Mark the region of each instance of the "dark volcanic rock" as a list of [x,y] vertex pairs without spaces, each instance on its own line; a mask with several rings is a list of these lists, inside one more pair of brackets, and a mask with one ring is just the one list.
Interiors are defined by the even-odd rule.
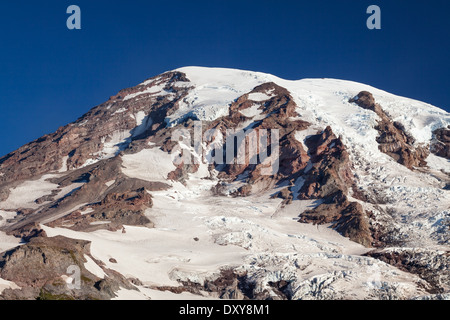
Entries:
[[378,259],[396,267],[404,271],[416,274],[429,283],[431,287],[430,293],[434,294],[448,292],[450,289],[450,251],[444,252],[436,250],[428,249],[393,248],[395,249],[374,250],[367,253],[366,255]]
[[188,292],[199,295],[202,291],[205,292],[212,293],[221,299],[230,300],[283,300],[290,299],[289,288],[289,283],[282,281],[276,283],[272,282],[267,283],[270,287],[274,288],[273,292],[277,296],[273,296],[267,289],[260,291],[256,291],[256,283],[245,273],[240,273],[230,269],[222,269],[220,273],[216,278],[205,280],[203,284],[186,281],[180,281],[181,286],[176,287],[164,286],[154,287],[153,289],[164,291],[169,291],[178,294],[184,292]]
[[31,223],[29,224],[24,226],[11,232],[7,233],[8,235],[12,235],[21,239],[26,242],[30,241],[32,238],[39,237],[45,237],[47,236],[45,231],[41,228],[39,224],[35,223]]
[[372,231],[369,226],[369,219],[366,213],[358,202],[349,202],[346,196],[350,190],[355,187],[348,153],[340,138],[336,137],[329,126],[324,131],[310,137],[306,141],[311,159],[312,166],[310,170],[302,175],[304,182],[299,192],[298,199],[304,200],[315,199],[324,199],[325,202],[314,209],[303,212],[300,216],[299,222],[305,223],[324,224],[332,223],[334,229],[346,237],[365,246],[369,246],[373,245]]
[[[110,270],[105,270],[108,274],[107,278],[101,279],[94,275],[85,268],[86,256],[90,256],[90,242],[57,236],[53,238],[41,237],[33,238],[26,244],[4,253],[0,259],[0,278],[16,283],[22,289],[6,289],[0,296],[5,299],[43,299],[47,300],[98,299],[110,299],[116,296],[114,292],[123,287],[129,289],[135,289],[125,278]],[[77,267],[80,271],[81,287],[72,289],[68,287],[64,277],[73,275],[68,267]],[[98,284],[102,283],[108,283],[108,286]]]
[[[48,225],[53,227],[62,226],[78,231],[92,231],[100,229],[117,230],[122,229],[124,225],[153,227],[153,223],[145,216],[145,210],[153,206],[152,198],[145,188],[140,188],[136,190],[119,193],[111,192],[106,195],[103,200],[97,203],[83,207],[69,215],[54,221]],[[81,212],[88,209],[92,212],[82,215]],[[96,222],[100,222],[100,224],[92,224]]]
[[449,160],[450,160],[450,126],[446,127],[448,128],[440,128],[436,130],[433,132],[434,138],[431,147],[431,152],[438,156],[445,158]]
[[348,201],[346,196],[343,195],[339,190],[329,203],[324,203],[313,209],[303,212],[300,216],[299,222],[305,223],[322,224],[332,223],[332,227],[341,234],[351,240],[361,244],[367,247],[371,247],[374,241],[367,214],[359,203]]
[[300,191],[298,198],[303,200],[310,199],[317,199],[326,198],[341,190],[345,195],[354,182],[348,153],[340,138],[336,137],[329,126],[323,131],[310,137],[306,141],[311,158],[312,168],[301,176],[306,179]]
[[[245,172],[248,172],[247,182],[251,184],[258,184],[267,186],[258,189],[266,189],[275,183],[297,173],[306,167],[309,157],[303,147],[302,143],[295,139],[295,132],[307,129],[310,125],[308,122],[293,118],[299,116],[295,110],[297,106],[293,100],[288,90],[279,86],[274,83],[269,82],[254,88],[251,92],[240,97],[230,106],[230,115],[216,120],[209,125],[206,129],[214,129],[218,130],[222,133],[223,137],[227,138],[227,130],[237,129],[241,123],[249,119],[239,111],[252,107],[255,102],[249,99],[249,94],[254,93],[265,93],[270,92],[270,96],[267,101],[261,102],[259,108],[261,111],[262,119],[256,122],[250,127],[241,129],[246,133],[252,131],[260,134],[266,130],[269,140],[273,130],[278,130],[279,138],[279,169],[271,175],[263,175],[262,170],[268,166],[259,158],[251,163],[251,157],[248,151],[244,163],[227,163],[220,171],[219,178],[230,181],[232,181]],[[248,135],[245,140],[236,143],[235,150],[245,150],[245,145],[251,145]],[[260,148],[258,154],[269,154],[269,150]],[[225,147],[223,151],[223,156],[224,160],[227,152],[225,139]],[[235,158],[237,159],[237,151],[234,151]],[[267,145],[270,146],[270,140]]]
[[381,106],[377,104],[373,96],[370,92],[366,91],[361,91],[358,95],[348,101],[351,103],[355,103],[359,106],[365,109],[367,109],[373,111],[378,114],[380,114],[383,112]]

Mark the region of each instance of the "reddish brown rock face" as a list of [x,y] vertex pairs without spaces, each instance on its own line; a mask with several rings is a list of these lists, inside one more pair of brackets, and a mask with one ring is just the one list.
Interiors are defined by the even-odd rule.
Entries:
[[410,169],[426,166],[426,162],[425,160],[429,154],[428,147],[414,147],[414,139],[411,135],[407,133],[403,125],[398,122],[393,122],[389,116],[384,111],[380,105],[376,103],[372,94],[366,91],[362,91],[354,98],[348,102],[355,103],[362,108],[374,111],[380,118],[375,128],[379,133],[377,140],[379,144],[379,150],[391,156],[394,160]]
[[436,155],[450,160],[450,126],[446,128],[441,128],[436,130],[433,132],[434,138],[433,142],[431,146],[431,152]]
[[[287,90],[273,83],[266,83],[255,88],[248,94],[244,95],[239,98],[231,105],[229,117],[219,119],[211,124],[208,129],[216,129],[221,131],[223,136],[226,136],[226,129],[237,129],[240,124],[250,119],[240,112],[253,106],[255,102],[249,99],[250,94],[260,93],[265,94],[270,93],[269,99],[261,103],[258,109],[262,119],[256,122],[248,129],[260,133],[266,129],[269,135],[271,130],[278,130],[279,134],[279,168],[273,177],[265,177],[261,175],[262,164],[249,164],[250,160],[247,156],[245,164],[227,164],[223,170],[222,177],[233,180],[239,175],[248,170],[250,171],[250,183],[262,179],[268,179],[281,180],[289,176],[298,172],[307,166],[309,157],[303,147],[302,143],[295,139],[295,132],[307,129],[310,125],[308,122],[296,119],[290,119],[298,116],[295,108],[297,107],[292,98]],[[248,140],[242,142],[248,144]]]
[[312,168],[303,175],[305,182],[299,193],[299,199],[305,200],[308,199],[316,199],[325,198],[333,194],[338,191],[342,191],[345,195],[348,191],[348,189],[353,183],[349,157],[345,147],[340,139],[335,136],[330,127],[327,127],[324,131],[310,137],[306,142],[311,158]]
[[[152,122],[164,127],[164,118],[178,108],[178,102],[186,95],[189,88],[175,86],[179,83],[188,81],[183,74],[178,72],[169,72],[160,76],[150,79],[146,85],[140,85],[133,88],[123,90],[106,102],[94,108],[73,123],[59,129],[54,133],[46,135],[24,146],[0,159],[0,169],[3,174],[0,178],[0,184],[18,180],[23,180],[38,176],[42,174],[61,169],[65,164],[68,169],[75,169],[85,164],[87,160],[92,159],[104,148],[105,144],[111,141],[111,136],[118,130],[130,136],[129,140],[118,146],[118,152],[129,144],[133,139],[133,131],[136,126],[136,115],[140,112],[144,112],[146,116],[152,118]],[[174,96],[157,96],[153,93],[141,95],[138,99],[124,100],[127,95],[143,91],[160,85],[162,90],[169,92],[174,92]]]
[[340,138],[337,138],[329,126],[324,131],[310,137],[306,141],[311,159],[312,168],[301,175],[304,180],[303,185],[299,192],[298,199],[304,200],[317,199],[323,199],[324,202],[314,209],[303,212],[300,216],[299,222],[305,223],[322,224],[332,223],[333,228],[340,233],[354,241],[367,246],[372,246],[373,242],[372,235],[372,231],[369,226],[369,220],[366,213],[358,202],[349,202],[346,196],[354,184],[353,175],[351,171],[351,165],[348,153]]
[[374,240],[372,236],[372,231],[370,227],[368,216],[360,204],[356,202],[350,202],[347,198],[341,191],[337,191],[333,196],[328,198],[327,202],[321,204],[314,209],[303,212],[300,216],[299,222],[305,223],[322,224],[326,224],[331,223],[333,228],[334,229],[344,236],[367,247],[370,247],[374,245]]
[[[153,206],[152,197],[143,187],[137,190],[132,190],[122,193],[111,192],[106,195],[101,202],[85,206],[69,215],[54,221],[48,224],[49,226],[56,227],[64,226],[73,230],[80,231],[92,231],[100,229],[107,229],[113,231],[122,229],[124,225],[131,225],[153,227],[152,223],[145,215],[145,210]],[[81,212],[89,209],[89,213],[82,215]],[[102,224],[92,224],[96,222],[102,222]]]

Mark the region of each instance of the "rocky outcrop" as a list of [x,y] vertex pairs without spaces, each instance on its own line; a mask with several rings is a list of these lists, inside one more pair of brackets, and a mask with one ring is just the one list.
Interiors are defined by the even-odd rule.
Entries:
[[399,248],[389,248],[389,249],[369,251],[366,255],[380,260],[396,267],[401,270],[416,274],[429,283],[431,287],[428,291],[433,294],[438,294],[448,292],[450,289],[450,251],[441,251],[437,250],[420,248],[421,249]]
[[[105,278],[101,279],[85,268],[86,257],[93,259],[90,253],[90,242],[57,236],[53,238],[41,237],[33,238],[26,244],[4,253],[0,259],[0,278],[16,283],[21,289],[5,289],[0,297],[4,299],[42,299],[46,300],[103,299],[110,299],[115,297],[115,292],[121,288],[136,289],[125,278],[110,270],[105,269]],[[71,282],[69,278],[72,274],[71,267],[79,268],[80,274],[80,287],[71,289],[67,284]]]
[[[153,227],[153,224],[145,214],[145,211],[153,206],[152,197],[143,187],[137,190],[120,193],[116,193],[112,192],[107,194],[101,202],[85,206],[77,210],[69,215],[47,224],[52,227],[63,227],[78,231],[93,231],[101,229],[105,229],[113,231],[123,229],[124,225]],[[88,211],[88,213],[83,214],[84,211]]]
[[[346,196],[354,184],[352,171],[348,153],[340,138],[336,137],[330,127],[308,138],[305,142],[308,152],[300,141],[295,138],[296,132],[309,128],[309,123],[299,120],[295,103],[287,90],[273,83],[267,83],[253,89],[250,93],[240,97],[231,105],[229,117],[219,119],[211,124],[207,129],[221,130],[222,136],[226,137],[227,130],[239,128],[250,118],[258,117],[248,129],[255,130],[270,130],[277,129],[279,133],[279,169],[273,176],[261,176],[262,164],[250,164],[250,157],[245,158],[245,163],[226,164],[220,167],[219,178],[225,181],[234,181],[240,178],[246,184],[230,194],[234,196],[249,196],[253,190],[264,190],[286,181],[290,181],[291,187],[285,188],[274,197],[284,198],[284,204],[289,204],[296,200],[325,199],[326,203],[313,210],[303,213],[300,218],[300,222],[309,222],[322,224],[333,222],[337,231],[355,241],[371,247],[373,241],[367,215],[360,204],[348,201]],[[242,111],[255,107],[255,101],[249,99],[252,94],[267,95],[267,100],[256,105],[259,111],[249,114]],[[298,192],[293,192],[297,187],[293,184],[300,177],[304,180],[303,185]],[[220,182],[215,189],[215,193],[222,193]],[[241,143],[249,144],[248,139]],[[234,149],[244,148],[239,145]]]
[[433,136],[432,143],[430,149],[432,153],[436,155],[447,159],[450,160],[450,126],[446,127],[448,128],[440,128],[436,130],[433,132]]
[[[36,140],[1,158],[0,159],[0,184],[21,180],[29,179],[50,172],[56,172],[62,168],[75,169],[85,165],[88,160],[94,160],[98,157],[105,156],[102,153],[108,143],[110,148],[116,148],[116,154],[127,147],[134,140],[146,135],[146,130],[151,131],[158,128],[153,126],[145,127],[145,119],[154,118],[153,122],[164,126],[164,121],[159,121],[158,116],[163,117],[178,109],[178,104],[188,92],[189,86],[178,85],[188,81],[183,73],[177,72],[169,72],[153,78],[136,87],[123,90],[104,103],[94,108],[74,122]],[[137,114],[145,114],[144,125],[137,127]],[[140,92],[139,99],[126,99],[128,95],[132,95]],[[169,93],[165,95],[157,94],[161,92]]]
[[46,232],[42,229],[40,225],[36,223],[31,223],[22,227],[9,232],[6,234],[11,235],[20,238],[25,242],[29,242],[32,238],[39,237],[47,237]]
[[[22,210],[18,214],[13,222],[3,228],[9,232],[19,229],[30,224],[43,222],[48,223],[57,220],[55,225],[60,225],[66,215],[72,218],[81,210],[91,208],[85,204],[95,204],[103,201],[113,194],[119,194],[125,196],[141,190],[156,191],[168,188],[167,184],[159,182],[151,182],[125,176],[120,169],[122,163],[120,158],[114,158],[105,160],[87,167],[80,169],[71,171],[56,178],[49,179],[51,182],[57,184],[60,190],[76,183],[83,183],[80,187],[75,188],[65,195],[51,202],[45,203],[37,209],[29,210]],[[110,223],[114,226],[97,224],[96,228],[108,228],[106,227],[120,228],[120,224],[128,222],[133,224],[150,225],[150,221],[145,217],[143,213],[147,208],[151,207],[151,200],[147,201],[150,195],[146,192],[140,192],[142,196],[146,198],[147,207],[137,206],[129,206],[130,201],[116,201],[114,204],[114,211],[110,208],[106,211],[99,213],[96,210],[97,218],[89,216],[79,218],[86,222],[80,225],[87,227],[89,224],[87,218],[90,217],[91,222],[100,221],[104,221],[103,214],[111,219]],[[112,185],[107,185],[108,180],[112,182]],[[77,218],[75,222],[80,222]]]
[[[285,179],[303,169],[307,164],[309,158],[301,143],[295,139],[295,133],[308,128],[310,124],[305,121],[298,119],[296,110],[297,106],[287,90],[273,83],[269,82],[258,86],[248,93],[243,95],[231,104],[229,115],[210,122],[202,120],[202,138],[208,130],[216,130],[222,134],[224,147],[217,157],[221,157],[223,165],[218,163],[210,164],[210,169],[216,169],[220,172],[218,178],[224,181],[234,181],[239,177],[246,176],[246,185],[234,194],[246,196],[252,190],[252,185],[259,184],[258,190],[268,189],[279,181]],[[152,132],[147,139],[133,141],[125,152],[137,152],[135,148],[141,143],[148,142],[156,145],[166,152],[171,153],[178,144],[172,140],[172,132],[179,129],[190,131],[191,138],[194,134],[195,117],[187,117],[172,127],[162,127]],[[258,135],[267,130],[269,140],[267,149],[260,148],[255,159],[251,161],[248,147],[251,142],[248,134],[243,141],[236,141],[234,148],[234,162],[226,160],[227,148],[227,138],[232,138],[227,132],[233,130],[238,133],[247,134],[252,131]],[[262,175],[262,170],[267,167],[258,155],[271,153],[270,136],[272,130],[279,130],[279,169],[271,176]],[[197,172],[199,165],[195,163],[187,163],[181,162],[173,172],[169,173],[168,179],[184,183],[189,174]],[[237,161],[237,149],[245,150],[246,154],[243,163]],[[267,96],[267,100],[261,101],[252,100],[252,94],[259,94]],[[206,150],[215,143],[214,137],[210,140],[204,141]],[[257,111],[252,113],[245,112],[256,107]]]
[[367,247],[373,246],[374,242],[368,216],[360,204],[356,202],[350,202],[344,194],[339,190],[334,196],[329,198],[327,202],[321,204],[314,209],[303,212],[300,216],[299,222],[305,223],[322,224],[332,224],[332,228],[334,229],[344,236]]
[[370,110],[376,113],[379,117],[378,124],[374,127],[379,133],[377,140],[380,151],[389,155],[397,162],[411,169],[415,167],[423,167],[427,165],[425,160],[429,154],[428,146],[415,146],[415,139],[406,131],[404,126],[398,122],[394,122],[386,113],[379,104],[376,103],[372,94],[366,91],[362,91],[355,97],[349,100],[350,103],[355,103],[362,108]]
[[331,127],[327,127],[324,131],[318,133],[308,138],[305,142],[308,147],[309,154],[311,157],[311,167],[303,173],[302,178],[305,180],[300,190],[298,197],[300,200],[326,198],[333,195],[340,190],[343,194],[347,194],[350,187],[354,184],[353,177],[351,170],[349,156],[343,143],[332,131]]
[[[354,241],[369,247],[373,245],[372,231],[369,224],[369,218],[360,203],[348,201],[347,195],[354,185],[353,175],[348,153],[340,138],[336,137],[331,128],[327,126],[325,130],[309,137],[305,142],[308,148],[310,163],[308,169],[302,172],[301,177],[303,184],[298,192],[297,199],[304,200],[320,199],[324,201],[315,208],[301,213],[298,222],[318,224],[332,224],[335,230]],[[290,189],[290,194],[287,190],[281,191],[285,193],[279,197],[288,199],[288,203],[292,202],[293,190],[299,187],[294,185]]]
[[238,272],[237,270],[229,269],[222,269],[219,275],[210,279],[207,279],[202,283],[187,281],[180,281],[181,285],[172,287],[168,286],[163,286],[155,287],[152,289],[163,291],[169,291],[175,293],[189,292],[193,294],[202,295],[202,293],[207,293],[212,296],[220,299],[231,300],[288,300],[292,297],[289,292],[289,283],[285,281],[269,282],[267,285],[273,289],[271,290],[256,290],[256,283],[248,276],[246,272]]
[[[219,178],[232,181],[245,172],[248,173],[247,183],[254,184],[260,183],[268,186],[296,174],[307,166],[309,157],[303,147],[302,143],[296,140],[295,133],[306,129],[311,125],[307,122],[297,118],[296,105],[288,91],[274,83],[266,83],[255,88],[250,92],[237,99],[230,107],[230,115],[215,121],[208,126],[207,130],[213,129],[221,131],[223,137],[227,137],[227,130],[241,130],[245,133],[252,131],[261,134],[266,129],[268,141],[267,149],[259,148],[258,155],[265,154],[270,155],[270,135],[273,130],[278,130],[279,138],[279,167],[273,175],[261,175],[262,169],[268,166],[258,157],[257,164],[250,162],[250,156],[248,152],[244,163],[227,163],[220,170]],[[266,101],[256,102],[250,99],[251,94],[260,94],[268,96]],[[241,149],[246,150],[244,144],[249,145],[251,141],[247,138],[235,146],[235,150]],[[258,112],[250,115],[242,112],[257,105]],[[255,121],[246,128],[245,123],[250,120]],[[223,149],[224,160],[227,150]],[[235,159],[238,152],[234,151]],[[226,148],[226,139],[224,143]]]

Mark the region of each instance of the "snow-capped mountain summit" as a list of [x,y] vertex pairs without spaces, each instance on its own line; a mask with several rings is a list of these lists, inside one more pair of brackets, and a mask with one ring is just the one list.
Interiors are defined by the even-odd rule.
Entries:
[[[164,73],[118,93],[74,122],[22,147],[0,159],[0,252],[0,297],[11,298],[141,298],[164,299],[190,298],[311,299],[399,299],[448,297],[449,288],[450,142],[450,114],[426,103],[394,95],[364,84],[334,79],[306,79],[291,81],[267,74],[233,69],[186,67]],[[71,266],[79,266],[80,286],[72,287],[76,280],[67,269]]]

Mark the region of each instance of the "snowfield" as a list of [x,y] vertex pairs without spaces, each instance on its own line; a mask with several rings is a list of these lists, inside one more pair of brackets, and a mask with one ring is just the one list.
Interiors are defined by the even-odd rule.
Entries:
[[[418,287],[422,280],[375,259],[360,256],[369,250],[345,238],[326,226],[315,226],[296,222],[299,211],[312,205],[311,200],[281,208],[279,200],[268,199],[267,195],[247,199],[220,198],[212,197],[200,182],[195,189],[192,184],[188,190],[177,183],[170,191],[152,192],[155,206],[146,213],[155,224],[155,229],[125,226],[126,233],[103,231],[88,233],[76,232],[65,229],[42,226],[49,236],[63,235],[67,237],[92,241],[91,251],[94,258],[103,262],[106,266],[128,277],[137,277],[143,284],[141,293],[121,291],[119,297],[138,299],[174,299],[193,298],[186,294],[176,297],[168,291],[166,295],[154,289],[159,286],[180,286],[180,280],[203,284],[205,280],[212,280],[219,276],[219,269],[233,269],[246,273],[262,287],[258,290],[271,289],[261,284],[273,281],[289,280],[294,284],[294,298],[302,299],[329,298],[336,294],[336,290],[348,298],[366,297],[375,299],[380,298],[378,289],[382,286],[395,287],[399,297],[403,294],[414,296],[426,294]],[[108,262],[113,257],[118,263]]]
[[150,149],[147,149],[135,154],[123,156],[123,172],[128,176],[132,178],[137,178],[150,181],[158,181],[165,182],[168,174],[176,169],[171,155],[168,154],[157,148]]
[[188,67],[175,70],[185,73],[194,86],[177,112],[170,116],[166,121],[170,127],[180,122],[188,115],[194,115],[200,120],[211,121],[223,116],[228,116],[229,104],[242,95],[250,91],[255,87],[266,82],[271,81],[270,76],[262,73],[257,73],[227,69],[214,68],[210,69]]
[[21,207],[24,208],[36,208],[39,206],[33,201],[43,196],[51,194],[51,191],[57,188],[58,185],[49,182],[46,180],[55,176],[53,175],[43,175],[39,180],[31,181],[26,181],[14,188],[10,190],[10,194],[7,200],[0,203],[0,209],[16,209]]

